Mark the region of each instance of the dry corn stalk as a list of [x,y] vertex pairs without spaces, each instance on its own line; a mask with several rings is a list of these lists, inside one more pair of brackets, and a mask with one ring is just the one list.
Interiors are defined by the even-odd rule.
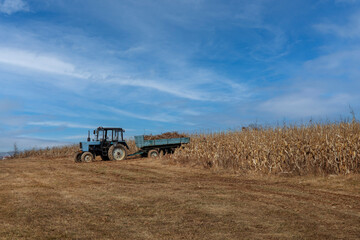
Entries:
[[195,134],[191,136],[191,143],[187,145],[180,151],[176,151],[174,155],[170,156],[171,160],[178,163],[188,163],[200,165],[213,168],[222,168],[240,171],[253,171],[265,173],[290,173],[298,175],[310,174],[337,174],[360,173],[360,124],[356,122],[349,123],[343,122],[342,123],[326,124],[313,124],[309,126],[300,126],[284,127],[249,130],[203,134]]

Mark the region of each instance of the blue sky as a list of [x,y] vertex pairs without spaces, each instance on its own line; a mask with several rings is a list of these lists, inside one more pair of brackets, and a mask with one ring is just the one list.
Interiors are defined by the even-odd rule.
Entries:
[[310,119],[323,120],[338,120],[349,116],[349,104],[356,113],[360,113],[360,0],[261,0],[257,1],[157,0],[152,1],[78,0],[69,1],[51,0],[0,0],[0,151],[12,150],[15,141],[20,148],[41,147],[77,142],[86,138],[87,130],[101,126],[114,126],[126,128],[128,137],[140,134],[158,133],[172,130],[185,131],[217,130],[241,127],[252,123],[273,124],[280,122],[302,123]]

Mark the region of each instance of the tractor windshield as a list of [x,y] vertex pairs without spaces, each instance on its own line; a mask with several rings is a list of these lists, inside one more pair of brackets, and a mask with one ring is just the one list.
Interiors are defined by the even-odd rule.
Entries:
[[96,140],[99,141],[103,141],[105,138],[105,131],[103,130],[98,130],[96,134]]
[[107,140],[110,141],[118,141],[119,139],[119,131],[115,130],[108,130],[107,133]]
[[122,141],[123,137],[122,135],[122,131],[121,131],[117,129],[96,129],[98,130],[94,133],[96,134],[95,136],[97,141]]
[[121,140],[120,133],[120,132],[116,130],[117,131],[113,131],[113,135],[114,133],[113,137],[114,141],[118,141]]

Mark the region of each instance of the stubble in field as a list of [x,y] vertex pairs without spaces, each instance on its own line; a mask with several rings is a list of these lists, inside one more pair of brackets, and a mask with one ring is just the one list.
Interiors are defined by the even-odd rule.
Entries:
[[360,188],[358,175],[340,176],[330,176],[325,178],[303,177],[286,178],[256,175],[240,175],[219,174],[203,169],[183,167],[165,164],[159,159],[135,159],[118,162],[100,162],[76,164],[69,158],[26,158],[22,159],[12,159],[0,162],[0,239],[7,239],[357,239],[360,235],[358,225],[360,221]]

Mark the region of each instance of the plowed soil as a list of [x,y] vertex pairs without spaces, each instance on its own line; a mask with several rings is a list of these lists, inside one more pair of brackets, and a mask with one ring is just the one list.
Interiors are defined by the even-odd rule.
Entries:
[[0,161],[0,239],[360,239],[360,175],[319,177],[277,177],[245,175],[241,176],[212,172],[208,170],[162,164],[162,159],[135,159],[117,162],[110,161],[74,164],[71,158],[41,159],[30,158]]
[[167,132],[159,135],[144,135],[144,140],[150,140],[165,139],[176,138],[180,138],[189,137],[183,134],[179,134],[178,132]]

